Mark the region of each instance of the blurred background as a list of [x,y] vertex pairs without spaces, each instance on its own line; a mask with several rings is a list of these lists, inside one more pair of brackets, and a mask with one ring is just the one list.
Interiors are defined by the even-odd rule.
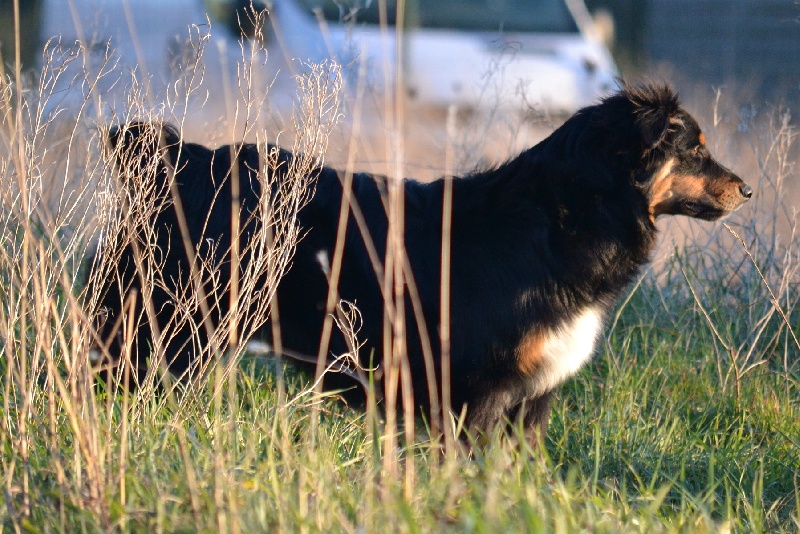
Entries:
[[[131,83],[142,83],[153,106],[168,100],[177,80],[192,73],[194,56],[202,46],[205,67],[201,90],[190,105],[181,110],[191,138],[211,144],[234,140],[244,135],[231,124],[243,55],[258,60],[257,84],[269,91],[263,128],[276,131],[283,129],[297,89],[292,76],[303,69],[303,61],[320,61],[331,56],[344,67],[346,126],[351,115],[359,77],[367,87],[362,122],[375,143],[359,152],[360,161],[379,170],[387,160],[384,133],[398,124],[387,120],[382,91],[388,85],[402,89],[406,107],[402,126],[410,175],[439,175],[444,164],[440,155],[447,142],[455,136],[464,168],[486,160],[500,160],[543,137],[570,113],[614,89],[617,75],[632,81],[647,79],[670,81],[680,92],[689,110],[716,123],[728,121],[733,132],[740,131],[763,109],[797,109],[800,97],[800,5],[794,0],[444,0],[407,0],[404,18],[397,21],[395,0],[259,0],[254,3],[239,0],[18,0],[21,43],[19,56],[32,81],[42,69],[44,44],[67,54],[82,47],[81,69],[102,69],[108,55],[122,74],[102,79],[103,105],[119,114]],[[12,73],[16,52],[14,33],[14,0],[0,0],[0,50],[6,73]],[[78,76],[61,76],[56,93],[62,107],[81,83]],[[331,162],[342,161],[349,129],[331,141]],[[254,29],[251,9],[266,14],[264,29]],[[391,30],[398,24],[408,31],[399,48]],[[459,120],[446,122],[451,105]]]
[[[686,79],[679,82],[711,85],[744,84],[756,94],[769,98],[798,98],[800,91],[800,37],[800,5],[794,0],[586,0],[585,5],[600,23],[622,74],[627,77],[667,70]],[[236,12],[249,3],[241,0],[127,0],[19,0],[22,35],[21,57],[25,65],[35,67],[44,41],[59,35],[64,41],[77,39],[81,30],[96,41],[112,38],[125,60],[134,60],[130,30],[125,11],[133,18],[143,53],[153,68],[169,62],[170,43],[177,37],[186,37],[189,24],[205,24],[205,12],[229,34],[238,28]],[[14,59],[13,0],[0,0],[0,40],[5,63]],[[281,9],[280,2],[309,6],[348,7],[359,4],[352,1],[262,0],[255,3],[256,7]],[[535,0],[511,2],[477,2],[468,0],[460,5],[503,3],[512,4],[520,19],[527,18],[526,5],[533,11],[540,2]],[[454,2],[445,2],[444,8],[459,9]],[[568,0],[564,4],[577,4],[576,0]]]

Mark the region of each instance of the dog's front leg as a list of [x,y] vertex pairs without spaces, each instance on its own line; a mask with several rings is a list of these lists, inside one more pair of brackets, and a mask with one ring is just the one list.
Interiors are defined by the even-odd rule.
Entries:
[[526,399],[519,408],[517,416],[521,421],[525,439],[534,450],[542,443],[546,435],[550,417],[551,407],[551,402],[556,390],[552,390],[540,396],[532,399]]

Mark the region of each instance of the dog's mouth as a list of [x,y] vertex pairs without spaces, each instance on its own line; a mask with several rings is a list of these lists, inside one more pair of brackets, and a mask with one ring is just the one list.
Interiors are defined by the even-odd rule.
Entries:
[[695,218],[712,221],[723,217],[734,211],[720,208],[719,206],[713,206],[707,203],[695,201],[688,201],[683,203],[683,210],[685,215]]
[[682,210],[685,215],[695,218],[711,221],[720,219],[732,213],[742,206],[749,198],[743,198],[737,202],[720,202],[715,199],[701,200],[687,200],[682,203]]

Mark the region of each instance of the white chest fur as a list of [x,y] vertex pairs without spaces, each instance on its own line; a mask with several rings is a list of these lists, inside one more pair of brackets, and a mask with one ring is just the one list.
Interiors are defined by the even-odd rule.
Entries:
[[602,326],[602,315],[599,309],[590,306],[556,328],[536,329],[524,337],[517,349],[518,368],[528,378],[530,394],[536,396],[543,394],[552,389],[577,372],[592,356],[597,338]]

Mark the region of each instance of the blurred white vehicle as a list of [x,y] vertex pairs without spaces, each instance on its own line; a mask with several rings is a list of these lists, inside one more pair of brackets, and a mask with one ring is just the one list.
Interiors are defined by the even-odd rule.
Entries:
[[274,0],[273,17],[280,33],[279,37],[291,57],[312,62],[331,57],[345,67],[347,79],[356,80],[361,62],[366,62],[366,77],[371,86],[379,88],[396,81],[395,65],[400,61],[402,83],[409,97],[422,103],[445,106],[450,105],[479,109],[535,107],[557,113],[571,113],[616,88],[617,69],[607,48],[594,30],[594,25],[582,0],[406,0],[403,39],[398,40],[395,30],[396,0],[385,0],[386,10],[381,14],[382,0]]

